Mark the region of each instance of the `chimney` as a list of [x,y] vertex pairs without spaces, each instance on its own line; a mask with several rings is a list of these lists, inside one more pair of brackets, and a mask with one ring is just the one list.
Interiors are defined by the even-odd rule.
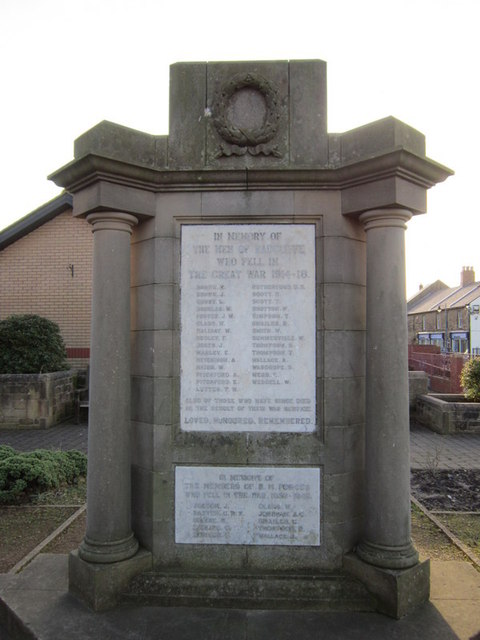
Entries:
[[475,273],[472,266],[464,266],[463,268],[462,266],[461,278],[460,283],[462,287],[472,284],[475,282]]

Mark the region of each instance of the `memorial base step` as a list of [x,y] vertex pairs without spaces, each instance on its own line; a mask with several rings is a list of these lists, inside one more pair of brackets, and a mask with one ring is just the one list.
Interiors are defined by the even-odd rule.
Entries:
[[135,577],[121,597],[122,602],[138,605],[234,608],[241,609],[282,609],[344,611],[374,611],[376,607],[375,599],[360,582],[340,572],[335,574],[329,573],[300,575],[296,574],[206,573],[159,570],[142,573]]

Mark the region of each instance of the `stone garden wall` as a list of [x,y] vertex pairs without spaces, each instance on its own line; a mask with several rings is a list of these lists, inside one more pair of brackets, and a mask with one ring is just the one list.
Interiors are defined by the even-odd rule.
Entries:
[[74,394],[76,373],[72,370],[41,374],[0,374],[0,428],[43,429],[53,426],[72,416],[74,412]]

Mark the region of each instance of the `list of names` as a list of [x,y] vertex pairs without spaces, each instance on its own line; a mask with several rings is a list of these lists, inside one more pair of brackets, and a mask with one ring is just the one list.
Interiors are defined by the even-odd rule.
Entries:
[[288,545],[303,546],[316,546],[320,544],[320,470],[316,468],[236,467],[200,467],[178,466],[176,472],[175,518],[176,522],[175,543],[198,544]]
[[305,432],[314,431],[315,424],[315,242],[313,225],[185,225],[182,229],[181,296],[181,429],[195,431],[262,431]]

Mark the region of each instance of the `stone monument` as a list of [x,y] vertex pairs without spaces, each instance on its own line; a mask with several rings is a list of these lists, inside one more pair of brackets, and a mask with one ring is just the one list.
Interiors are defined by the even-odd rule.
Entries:
[[429,564],[420,562],[410,539],[409,435],[404,236],[407,220],[426,210],[426,190],[452,173],[426,157],[424,135],[391,117],[339,135],[327,131],[326,64],[315,61],[180,63],[171,66],[169,135],[155,136],[104,121],[75,140],[74,159],[50,178],[73,194],[74,215],[88,218],[94,235],[93,308],[91,346],[87,530],[84,542],[70,558],[70,588],[99,610],[121,601],[209,606],[377,609],[398,618],[429,598]]

